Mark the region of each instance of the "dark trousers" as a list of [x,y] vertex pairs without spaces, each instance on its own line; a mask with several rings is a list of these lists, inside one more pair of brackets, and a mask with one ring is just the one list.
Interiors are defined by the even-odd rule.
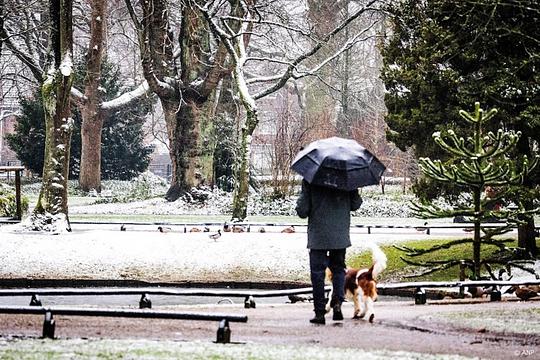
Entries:
[[329,268],[332,272],[333,299],[333,303],[342,303],[344,300],[344,284],[346,267],[345,262],[346,249],[324,250],[310,249],[309,253],[310,263],[311,282],[313,289],[313,295],[314,309],[316,313],[324,313],[326,305],[325,292],[324,288],[325,284],[326,268]]

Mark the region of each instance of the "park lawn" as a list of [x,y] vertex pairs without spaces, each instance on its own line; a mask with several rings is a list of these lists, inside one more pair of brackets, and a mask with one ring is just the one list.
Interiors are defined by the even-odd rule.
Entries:
[[[379,281],[383,282],[396,281],[451,281],[459,279],[459,266],[454,266],[442,271],[438,271],[427,275],[415,277],[408,277],[418,272],[423,269],[403,262],[401,257],[405,257],[413,261],[418,262],[449,259],[472,259],[472,243],[466,243],[453,246],[447,249],[442,249],[434,252],[412,257],[406,257],[404,252],[391,245],[387,245],[380,247],[388,259],[386,270],[380,276]],[[371,264],[371,252],[368,250],[357,255],[350,256],[347,262],[349,267],[358,268],[365,268],[367,264]],[[444,244],[452,240],[436,240],[430,241],[420,240],[400,243],[399,245],[418,249],[426,249],[436,245]],[[482,245],[481,253],[483,259],[495,253],[499,249],[492,245]],[[505,244],[510,247],[517,246],[517,238]],[[537,246],[540,247],[540,238],[536,238]]]

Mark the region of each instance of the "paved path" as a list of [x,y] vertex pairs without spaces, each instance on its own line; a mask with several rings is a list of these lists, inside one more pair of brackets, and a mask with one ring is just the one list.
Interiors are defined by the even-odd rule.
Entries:
[[[391,353],[401,351],[425,354],[452,354],[487,359],[507,359],[519,358],[518,354],[527,354],[531,360],[539,358],[540,334],[534,333],[500,331],[495,325],[480,321],[475,325],[461,325],[452,320],[480,311],[487,317],[502,313],[514,313],[512,321],[528,316],[528,312],[538,309],[539,302],[510,302],[469,304],[455,301],[450,304],[435,302],[420,306],[410,302],[380,301],[375,306],[376,315],[375,322],[371,324],[364,320],[354,320],[347,318],[341,322],[334,322],[328,318],[325,326],[309,324],[308,320],[312,315],[312,304],[259,304],[256,309],[245,309],[239,305],[226,305],[165,307],[170,310],[236,314],[248,315],[248,323],[231,323],[232,341],[238,343],[318,347],[356,348],[365,351],[387,350]],[[60,338],[81,338],[146,339],[211,342],[215,340],[218,323],[213,322],[66,317],[56,316],[56,336]],[[39,316],[0,315],[0,337],[16,336],[40,337],[43,318]],[[344,316],[349,317],[352,313],[352,304],[344,304]],[[535,323],[539,320],[537,316],[529,320]]]

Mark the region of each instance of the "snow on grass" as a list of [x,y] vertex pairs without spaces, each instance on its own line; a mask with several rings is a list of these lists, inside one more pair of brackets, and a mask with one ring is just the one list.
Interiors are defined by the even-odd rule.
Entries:
[[[84,196],[95,199],[91,205],[80,206],[70,203],[70,213],[75,214],[144,214],[167,215],[227,215],[231,213],[232,198],[233,194],[225,192],[217,188],[212,189],[205,187],[198,189],[192,189],[190,193],[173,202],[166,201],[164,197],[169,185],[165,180],[149,172],[145,172],[138,177],[130,181],[108,180],[102,181],[102,191],[100,195],[96,192],[84,193],[77,186],[77,182],[73,180],[69,181],[68,191],[70,196]],[[355,211],[352,215],[356,217],[393,217],[406,218],[410,216],[409,202],[415,198],[411,194],[402,194],[401,187],[397,185],[386,185],[386,194],[381,193],[380,187],[376,186],[366,187],[361,190],[361,195],[364,201],[359,210]],[[296,206],[297,194],[284,198],[273,198],[265,193],[252,191],[249,195],[248,206],[248,216],[296,216]],[[37,197],[42,183],[24,185],[23,194]]]
[[423,319],[430,322],[434,320],[437,321],[442,321],[449,325],[460,328],[468,328],[478,330],[486,330],[492,332],[530,334],[540,334],[540,309],[536,308],[518,310],[514,309],[510,310],[501,309],[493,310],[477,310],[466,312],[457,312],[440,314],[421,317]]
[[16,359],[24,359],[28,360],[48,358],[69,359],[75,358],[92,359],[193,359],[199,360],[214,359],[247,359],[258,360],[281,359],[299,360],[310,359],[340,360],[347,359],[362,359],[371,360],[388,359],[457,360],[470,358],[457,355],[429,354],[401,351],[394,351],[384,350],[370,351],[359,349],[311,346],[297,346],[254,344],[219,344],[208,342],[182,342],[167,340],[160,341],[152,340],[107,340],[85,339],[54,340],[30,339],[0,339],[0,358],[7,360]]

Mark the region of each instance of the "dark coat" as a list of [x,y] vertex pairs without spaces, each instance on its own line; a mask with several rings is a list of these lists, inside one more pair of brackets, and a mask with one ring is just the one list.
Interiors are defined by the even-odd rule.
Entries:
[[350,237],[350,212],[359,208],[362,203],[362,200],[357,190],[348,192],[309,184],[303,180],[301,193],[297,201],[296,211],[301,218],[308,218],[308,242],[307,247],[310,249],[343,249],[351,246]]

